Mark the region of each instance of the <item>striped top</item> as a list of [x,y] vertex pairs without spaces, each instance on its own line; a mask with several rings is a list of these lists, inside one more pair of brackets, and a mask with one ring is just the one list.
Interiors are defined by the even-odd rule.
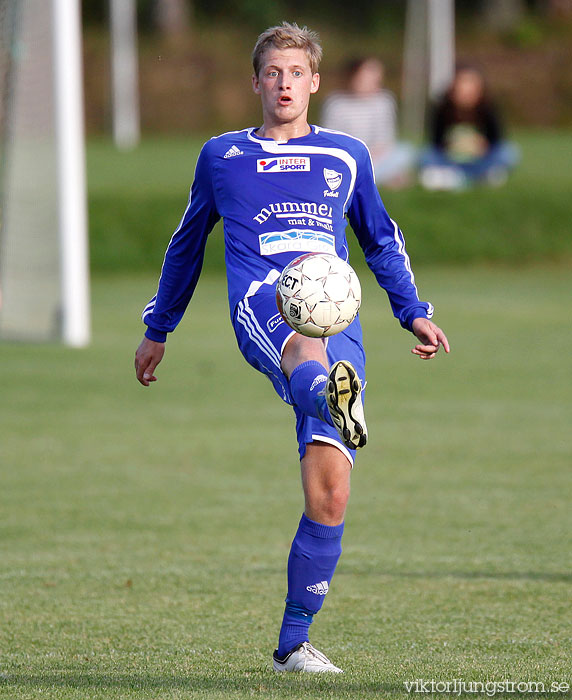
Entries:
[[392,93],[384,90],[368,95],[357,95],[347,92],[337,92],[330,95],[323,104],[321,124],[326,128],[345,132],[364,141],[373,155],[395,144],[396,138],[397,107],[395,98]]

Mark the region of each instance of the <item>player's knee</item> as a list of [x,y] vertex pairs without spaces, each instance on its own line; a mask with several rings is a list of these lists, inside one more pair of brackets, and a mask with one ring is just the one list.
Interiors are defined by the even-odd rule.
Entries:
[[308,517],[318,522],[329,525],[337,525],[343,521],[350,493],[350,472],[351,466],[342,453],[334,446],[319,442],[315,442],[307,445],[307,450],[302,462],[302,479],[304,490]]
[[310,495],[310,510],[316,515],[315,519],[319,522],[326,524],[337,524],[343,521],[350,494],[349,485],[340,483],[340,484],[325,486],[317,492]]
[[296,367],[304,362],[314,360],[319,362],[327,368],[328,363],[325,345],[321,338],[311,338],[303,336],[299,334],[293,334],[284,347],[281,362],[281,367],[285,374],[289,377]]
[[349,498],[349,489],[341,488],[337,488],[329,493],[325,502],[329,517],[333,520],[342,520],[344,517]]

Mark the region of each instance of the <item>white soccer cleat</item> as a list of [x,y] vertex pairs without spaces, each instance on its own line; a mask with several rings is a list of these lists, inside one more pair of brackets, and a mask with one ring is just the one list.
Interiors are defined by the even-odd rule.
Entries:
[[322,672],[343,673],[341,669],[332,664],[328,658],[321,652],[316,649],[308,642],[304,642],[291,651],[282,659],[277,656],[277,649],[273,655],[273,667],[276,672],[305,672],[318,673]]
[[333,422],[341,437],[345,446],[351,449],[358,449],[364,447],[367,441],[367,432],[361,395],[363,389],[359,377],[352,364],[347,361],[339,361],[334,364],[330,371],[326,388],[326,400]]

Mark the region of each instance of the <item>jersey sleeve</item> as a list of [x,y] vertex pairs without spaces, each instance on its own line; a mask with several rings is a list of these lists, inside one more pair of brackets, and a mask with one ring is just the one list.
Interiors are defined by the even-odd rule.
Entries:
[[380,285],[387,292],[394,315],[405,329],[410,330],[413,320],[419,317],[432,318],[433,308],[429,302],[420,302],[403,235],[397,224],[390,218],[384,206],[375,183],[373,169],[369,153],[364,146],[362,156],[358,161],[358,168],[354,192],[347,212],[349,221],[364,252],[367,263]]
[[212,177],[212,165],[207,142],[201,151],[197,162],[194,180],[185,212],[169,243],[164,260],[157,293],[144,309],[142,319],[147,326],[146,337],[157,342],[165,342],[168,332],[173,331],[180,321],[189,303],[199,278],[202,267],[207,237],[220,217],[215,201]]

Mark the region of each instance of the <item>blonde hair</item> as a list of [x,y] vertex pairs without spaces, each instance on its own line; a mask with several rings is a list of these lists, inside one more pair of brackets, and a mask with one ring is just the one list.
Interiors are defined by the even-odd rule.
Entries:
[[252,59],[255,76],[258,76],[261,68],[263,55],[266,50],[272,47],[277,49],[296,48],[305,50],[313,74],[317,73],[322,55],[322,50],[318,34],[305,26],[301,28],[295,23],[284,22],[280,25],[271,27],[259,35],[252,54]]

